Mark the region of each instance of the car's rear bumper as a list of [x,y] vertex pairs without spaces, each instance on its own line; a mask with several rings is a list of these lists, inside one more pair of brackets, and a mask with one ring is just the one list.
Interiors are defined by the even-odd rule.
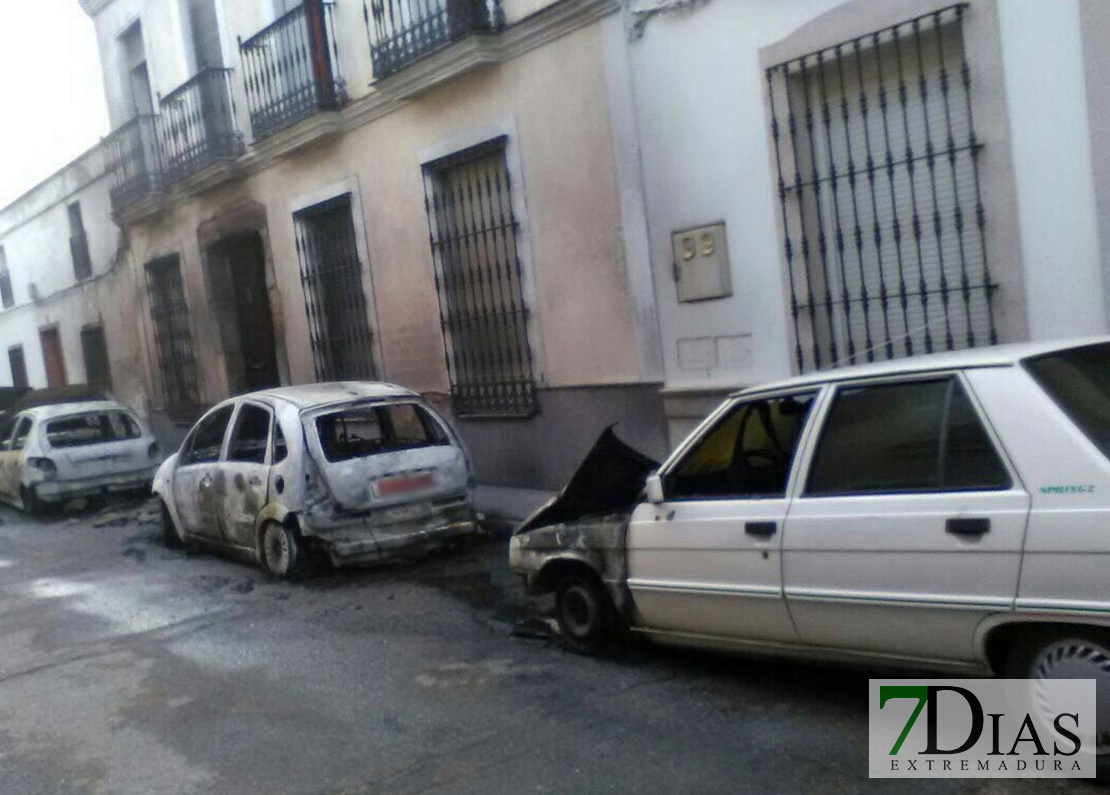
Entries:
[[302,522],[302,535],[307,543],[325,552],[335,566],[366,564],[399,558],[419,556],[440,546],[453,539],[476,534],[480,530],[468,500],[460,500],[445,506],[427,505],[412,507],[412,516],[400,518],[396,512],[384,511],[377,515],[371,514],[325,521],[309,518]]
[[150,487],[157,467],[149,467],[144,469],[77,479],[41,481],[33,485],[36,494],[40,500],[55,501],[132,490]]

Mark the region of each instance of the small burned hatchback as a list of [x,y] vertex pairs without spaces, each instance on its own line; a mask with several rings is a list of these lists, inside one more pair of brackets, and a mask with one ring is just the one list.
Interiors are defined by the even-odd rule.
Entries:
[[257,559],[272,575],[287,577],[295,574],[305,548],[320,550],[336,565],[373,562],[416,553],[477,529],[470,500],[472,484],[468,457],[454,429],[418,394],[389,383],[345,382],[276,388],[227,399],[206,413],[190,431],[178,452],[167,459],[157,473],[153,489],[162,501],[163,537],[168,545],[205,544]]
[[111,400],[92,400],[30,407],[21,411],[5,424],[0,441],[0,497],[32,514],[41,514],[70,500],[148,488],[161,458],[160,448],[138,417],[126,406]]

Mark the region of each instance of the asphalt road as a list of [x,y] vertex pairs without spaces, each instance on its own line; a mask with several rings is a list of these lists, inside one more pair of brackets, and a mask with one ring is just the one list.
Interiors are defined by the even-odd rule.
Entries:
[[0,506],[0,795],[218,793],[353,795],[357,793],[814,793],[868,792],[1085,793],[1108,791],[1098,783],[1053,781],[871,781],[867,780],[867,672],[678,652],[635,643],[614,659],[577,657],[525,621],[546,606],[526,601],[506,568],[504,539],[470,544],[413,564],[380,570],[317,572],[300,583],[275,582],[250,565],[209,555],[174,552],[160,546],[154,506],[130,505],[36,521]]

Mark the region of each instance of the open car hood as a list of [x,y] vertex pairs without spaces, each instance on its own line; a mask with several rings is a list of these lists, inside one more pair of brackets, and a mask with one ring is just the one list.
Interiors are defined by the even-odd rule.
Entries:
[[609,425],[602,433],[561,492],[533,514],[516,529],[515,534],[525,533],[542,527],[571,521],[586,516],[602,516],[631,511],[641,498],[647,476],[658,468],[659,463],[644,455],[620,440]]

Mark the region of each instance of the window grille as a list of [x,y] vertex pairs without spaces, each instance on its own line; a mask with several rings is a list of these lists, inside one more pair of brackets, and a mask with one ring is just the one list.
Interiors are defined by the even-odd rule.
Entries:
[[188,314],[178,255],[172,255],[148,263],[145,267],[160,371],[162,377],[165,400],[170,411],[185,416],[191,413],[199,403],[193,343],[188,323]]
[[345,195],[294,214],[295,235],[317,381],[371,379],[375,377],[372,349],[372,337],[368,320],[362,270],[358,255],[350,195]]
[[112,383],[105,336],[102,325],[84,327],[81,332],[81,341],[86,370],[86,381],[91,385],[97,386],[104,390],[111,390]]
[[12,376],[12,385],[15,387],[25,388],[29,386],[23,348],[21,344],[8,349],[9,362]]
[[983,148],[974,131],[970,73],[962,39],[962,21],[968,5],[961,3],[775,66],[767,72],[797,367],[802,370],[997,343],[991,296],[996,288],[988,266],[984,235],[985,217],[980,188],[979,157]]
[[90,277],[92,273],[92,266],[87,237],[84,229],[80,203],[74,202],[67,206],[70,232],[70,247],[75,277],[79,281]]
[[529,313],[524,301],[521,264],[517,247],[518,223],[512,208],[510,179],[506,163],[506,137],[501,137],[425,165],[425,200],[447,364],[455,410],[459,416],[530,416],[538,410],[528,329]]

